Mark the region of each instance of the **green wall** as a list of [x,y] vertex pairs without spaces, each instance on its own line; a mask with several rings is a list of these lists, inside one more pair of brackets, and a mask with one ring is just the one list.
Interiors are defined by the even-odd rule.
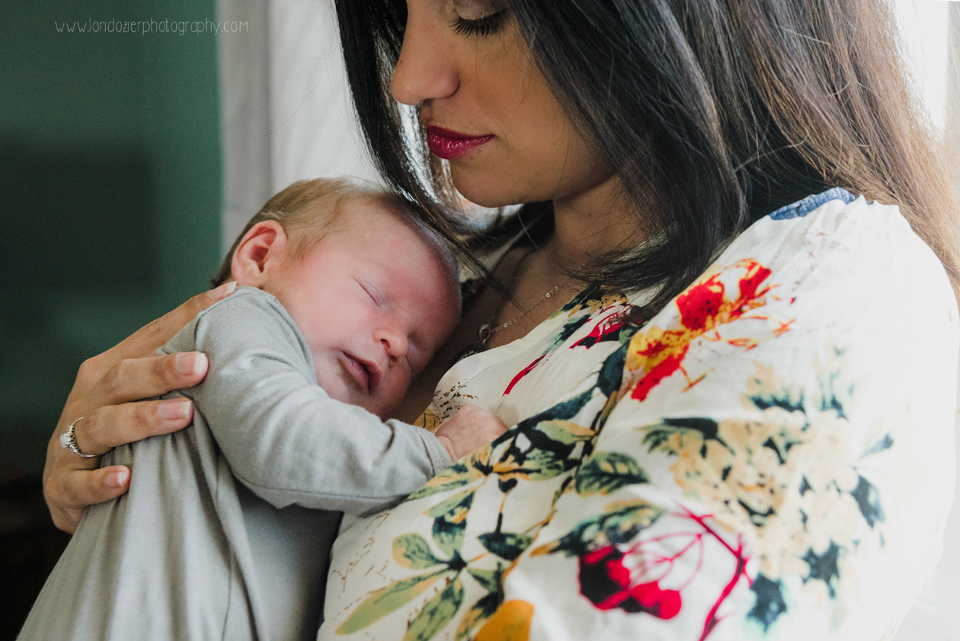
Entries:
[[93,21],[217,22],[213,0],[186,3],[167,0],[76,2],[42,0],[32,3],[0,2],[0,257],[4,276],[0,294],[0,462],[39,471],[45,448],[79,364],[203,288],[218,262],[221,197],[217,63],[217,37],[243,37],[191,32],[191,23],[183,33],[125,33],[57,30],[57,24]]

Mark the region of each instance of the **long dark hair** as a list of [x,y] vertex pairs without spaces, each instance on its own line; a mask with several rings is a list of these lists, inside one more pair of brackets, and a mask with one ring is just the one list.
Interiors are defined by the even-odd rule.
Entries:
[[[658,310],[698,276],[724,246],[752,222],[783,205],[835,185],[900,207],[912,226],[940,258],[956,288],[960,282],[957,206],[940,140],[922,117],[902,69],[895,21],[881,0],[550,0],[508,0],[536,63],[571,117],[617,172],[637,211],[638,223],[659,230],[654,242],[589,264],[582,275],[632,291],[654,286],[660,293],[648,304],[648,313]],[[403,114],[390,94],[390,79],[402,45],[406,13],[405,0],[336,0],[342,43],[354,103],[368,144],[386,181],[420,203],[434,226],[453,239],[460,230],[446,211],[448,186],[437,162],[419,145],[408,145],[403,134]],[[531,208],[549,214],[549,204],[536,204]]]

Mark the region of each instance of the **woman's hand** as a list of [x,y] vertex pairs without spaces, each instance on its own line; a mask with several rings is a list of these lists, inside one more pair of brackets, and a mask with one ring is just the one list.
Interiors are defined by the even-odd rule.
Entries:
[[[157,357],[154,352],[201,311],[232,293],[236,283],[231,282],[192,298],[174,310],[142,328],[113,348],[84,362],[48,446],[43,478],[44,495],[55,525],[66,532],[74,532],[86,506],[109,500],[126,492],[129,486],[130,470],[122,465],[99,469],[99,456],[120,445],[179,430],[190,424],[193,414],[192,404],[186,399],[141,401],[178,389],[194,386],[204,379],[208,364],[204,354],[190,352]],[[77,444],[82,453],[96,455],[96,458],[83,458],[60,445],[60,437],[74,421]]]

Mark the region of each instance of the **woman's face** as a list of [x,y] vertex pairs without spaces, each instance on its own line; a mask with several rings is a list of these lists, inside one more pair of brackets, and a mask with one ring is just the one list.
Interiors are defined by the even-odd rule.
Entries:
[[537,67],[504,0],[407,0],[408,14],[402,50],[392,82],[393,96],[401,103],[420,106],[420,120],[427,129],[430,152],[449,160],[454,185],[465,197],[486,207],[567,198],[585,194],[613,177],[593,147],[579,135]]

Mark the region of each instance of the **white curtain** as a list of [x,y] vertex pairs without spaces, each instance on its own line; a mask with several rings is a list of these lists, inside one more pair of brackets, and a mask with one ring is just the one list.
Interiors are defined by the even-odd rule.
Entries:
[[247,27],[247,31],[221,35],[218,40],[223,196],[221,240],[225,251],[248,220],[271,194],[271,185],[268,52],[269,38],[266,4],[260,0],[218,0],[219,21],[235,21]]
[[225,34],[219,40],[221,103],[221,127],[223,142],[224,207],[222,223],[222,242],[225,251],[248,220],[270,196],[296,180],[324,175],[345,174],[376,180],[376,174],[363,147],[347,89],[332,0],[219,0],[220,19],[248,21],[249,33]]

